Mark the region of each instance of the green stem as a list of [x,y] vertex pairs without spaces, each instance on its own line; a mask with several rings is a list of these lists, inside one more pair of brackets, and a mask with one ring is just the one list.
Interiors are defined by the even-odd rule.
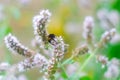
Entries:
[[92,54],[91,52],[91,54],[83,64],[79,70],[78,71],[78,72],[82,71],[89,62],[91,60],[98,50],[98,48],[96,48],[93,52]]
[[61,63],[59,63],[61,70],[62,68],[62,73],[64,74],[64,78],[68,79],[68,76],[64,67],[64,65],[63,67]]

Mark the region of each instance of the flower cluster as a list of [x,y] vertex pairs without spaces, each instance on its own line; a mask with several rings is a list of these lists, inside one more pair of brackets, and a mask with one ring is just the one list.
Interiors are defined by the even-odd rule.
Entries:
[[109,79],[114,78],[112,77],[117,78],[119,76],[120,72],[119,73],[120,61],[118,59],[114,58],[113,59],[109,61],[107,67],[108,67],[106,72],[105,72],[104,76]]
[[[19,77],[15,77],[17,72],[18,73],[21,72],[35,68],[40,68],[40,71],[43,72],[44,75],[43,76],[44,80],[55,80],[56,78],[54,74],[57,72],[58,68],[62,66],[63,67],[65,63],[66,65],[67,60],[72,63],[72,60],[74,63],[74,59],[78,56],[85,55],[83,54],[90,53],[85,61],[80,67],[80,69],[73,69],[78,66],[76,62],[76,66],[73,66],[74,68],[70,71],[74,71],[81,72],[84,67],[89,63],[90,59],[96,56],[97,56],[96,59],[98,62],[102,64],[102,68],[107,67],[107,71],[105,72],[104,76],[109,79],[113,77],[118,77],[120,73],[119,71],[120,61],[117,59],[113,59],[109,60],[106,56],[100,55],[96,55],[100,53],[99,50],[100,50],[108,43],[113,39],[117,32],[115,28],[110,28],[101,35],[101,38],[99,42],[95,41],[93,37],[94,37],[93,33],[94,23],[93,17],[89,16],[85,17],[85,19],[83,25],[83,36],[85,40],[86,41],[82,44],[84,45],[79,45],[74,51],[73,49],[72,55],[68,60],[67,58],[66,62],[61,63],[61,60],[62,62],[64,56],[68,49],[68,45],[64,43],[64,41],[62,37],[61,36],[57,36],[54,34],[48,33],[46,29],[46,25],[49,21],[51,14],[48,10],[41,10],[40,13],[33,18],[33,25],[35,38],[33,39],[32,43],[34,47],[38,48],[38,51],[35,51],[24,46],[24,45],[20,43],[16,37],[11,34],[9,34],[4,38],[6,46],[12,53],[17,53],[25,57],[25,59],[19,62],[14,65],[10,65],[6,63],[1,63],[0,66],[0,72],[4,71],[8,72],[6,76],[10,78],[12,80],[12,79],[17,80],[18,78]],[[73,67],[69,65],[68,65],[67,64],[66,68]],[[67,76],[65,72],[66,71],[63,71],[65,75]],[[106,20],[109,22],[111,21]],[[72,72],[69,73],[72,74]],[[8,75],[11,74],[11,76]],[[24,79],[26,80],[25,77]],[[62,70],[62,68],[60,69]],[[69,72],[68,70],[67,72]],[[96,44],[98,45],[95,45]]]
[[116,33],[116,29],[114,28],[110,30],[105,32],[102,36],[100,42],[98,43],[98,47],[103,47],[106,43],[110,42],[115,35]]
[[113,28],[119,24],[119,19],[120,21],[119,17],[120,17],[118,12],[114,10],[115,11],[109,11],[103,8],[104,9],[100,9],[97,13],[97,16],[100,22],[101,27],[108,30],[111,28]]
[[92,44],[93,37],[92,30],[94,25],[94,21],[92,17],[91,16],[87,16],[84,21],[83,27],[84,25],[83,29],[84,27],[84,32],[83,36],[86,40],[88,44]]
[[[37,15],[33,18],[33,28],[34,28],[35,39],[36,38],[36,40],[40,43],[41,43],[40,45],[41,45],[42,48],[42,45],[44,45],[44,43],[47,44],[48,43],[47,36],[48,34],[46,30],[46,23],[48,22],[51,15],[51,13],[48,10],[42,10],[39,15]],[[45,42],[42,44],[42,42]]]
[[68,46],[69,45],[65,44],[62,38],[63,37],[54,37],[53,41],[52,39],[51,41],[51,45],[52,43],[54,50],[53,48],[53,53],[54,53],[52,57],[49,62],[48,69],[48,70],[45,74],[45,76],[46,74],[45,79],[54,79],[53,73],[54,74],[56,72],[57,66],[61,59],[63,58]]
[[102,64],[102,68],[106,67],[104,66],[107,65],[108,61],[108,58],[107,57],[102,55],[98,55],[97,57],[97,61],[101,63]]
[[41,70],[46,70],[48,62],[46,58],[38,53],[36,54],[30,58],[24,59],[26,60],[19,62],[21,63],[16,64],[19,66],[17,67],[20,72],[31,69],[31,68],[35,68],[36,67],[41,68]]
[[87,45],[85,45],[85,44],[75,49],[75,51],[73,53],[74,56],[82,55],[88,53],[89,49]]
[[[45,79],[53,80],[54,79],[54,75],[57,70],[58,67],[57,66],[60,61],[61,61],[64,56],[64,55],[67,50],[67,46],[68,48],[67,44],[65,44],[62,38],[63,37],[58,37],[53,34],[48,34],[48,32],[46,30],[46,23],[48,22],[51,15],[51,13],[47,10],[42,10],[39,15],[35,16],[33,19],[33,25],[35,37],[35,40],[37,44],[38,47],[39,45],[39,49],[44,51],[42,52],[44,53],[39,52],[33,51],[30,49],[29,49],[23,45],[18,41],[16,37],[10,34],[8,34],[5,38],[5,43],[8,49],[13,53],[17,53],[21,55],[26,57],[27,58],[22,61],[21,61],[12,67],[7,69],[7,70],[11,71],[13,70],[17,70],[12,72],[21,72],[34,68],[40,68],[40,71],[44,71],[46,76],[45,75]],[[53,55],[48,57],[50,58],[48,60],[45,55],[47,51],[48,52]],[[48,48],[45,47],[48,46]]]
[[31,50],[24,46],[18,41],[16,37],[10,34],[8,34],[5,38],[5,43],[7,48],[11,51],[13,52],[11,53],[17,53],[26,57],[30,57],[35,54],[34,51]]

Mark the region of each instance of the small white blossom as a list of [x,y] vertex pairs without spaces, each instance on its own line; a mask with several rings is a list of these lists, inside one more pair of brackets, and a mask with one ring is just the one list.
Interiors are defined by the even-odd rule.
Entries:
[[7,66],[10,66],[10,64],[5,62],[2,62],[0,65],[1,66],[5,66],[3,67]]
[[22,62],[18,64],[18,71],[21,72],[25,71],[23,64],[22,66],[23,62]]
[[[87,16],[84,21],[83,26],[84,24],[84,28],[88,29],[93,27],[94,26],[94,22],[93,17],[89,16]],[[87,31],[88,31],[88,30],[87,29]]]
[[115,28],[111,29],[110,31],[106,31],[102,36],[101,41],[105,42],[109,41],[115,36],[116,30]]
[[110,30],[110,35],[113,36],[115,35],[116,31],[116,29],[114,28]]
[[20,62],[18,65],[18,69],[21,73],[22,72],[26,70],[30,70],[29,69],[37,67],[42,69],[40,70],[46,69],[48,62],[46,58],[38,53],[37,54],[33,56],[30,58],[25,59],[25,60]]
[[94,24],[94,21],[92,17],[91,16],[87,16],[84,21],[83,26],[84,29],[83,36],[86,40],[87,43],[91,45],[93,42],[93,36],[92,32]]
[[48,63],[48,62],[46,58],[38,53],[34,56],[33,63],[34,64],[39,67],[46,67],[43,65]]
[[16,37],[10,34],[8,34],[4,39],[6,46],[12,53],[17,53],[24,56],[29,57],[34,54],[34,52],[21,44],[17,39]]
[[106,67],[104,66],[108,64],[108,58],[105,56],[100,55],[98,56],[97,57],[97,61],[101,63],[102,64],[102,68]]
[[103,34],[100,41],[97,46],[98,48],[99,46],[99,48],[103,46],[107,43],[111,41],[114,37],[116,33],[116,29],[114,28],[110,30],[105,32],[104,34],[103,32]]
[[120,16],[118,12],[116,11],[111,11],[108,16],[108,18],[112,24],[116,26],[117,25],[118,25],[120,20]]
[[7,70],[10,66],[10,64],[6,62],[2,62],[1,64],[0,62],[0,71],[2,71]]
[[52,14],[48,11],[50,10],[42,10],[40,13],[40,15],[43,15],[48,17],[48,19],[51,15]]
[[117,77],[119,74],[119,67],[115,65],[110,65],[108,68],[107,73],[106,71],[104,75],[105,77],[111,79],[109,78]]
[[[35,16],[33,19],[33,24],[34,32],[36,39],[36,41],[40,43],[40,48],[43,47],[44,47],[44,43],[48,42],[46,41],[47,37],[48,33],[47,35],[46,27],[46,23],[49,22],[49,17],[50,19],[51,13],[47,10],[43,10],[39,12],[41,13],[40,14]],[[42,45],[43,45],[43,46],[42,47]]]
[[87,16],[85,19],[83,24],[84,28],[84,32],[85,36],[84,35],[85,39],[87,36],[85,35],[90,34],[91,34],[92,29],[94,25],[94,21],[92,17],[91,16]]
[[9,35],[4,38],[5,42],[7,48],[14,53],[16,53],[15,49],[14,51],[15,47],[13,46],[15,46],[17,42],[19,45],[19,41],[15,38],[17,37],[15,37],[10,34],[7,34]]
[[117,33],[110,42],[114,44],[114,43],[118,43],[120,40],[120,34]]
[[105,19],[108,14],[108,10],[106,9],[102,9],[97,12],[97,16],[101,21]]
[[119,71],[120,61],[118,59],[114,58],[110,61],[109,62],[107,65],[107,67],[108,67],[106,72],[105,72],[104,76],[109,79],[111,78],[115,78],[119,76],[120,72]]
[[102,39],[105,39],[110,40],[109,32],[107,31],[102,35]]
[[98,11],[97,16],[100,21],[101,27],[104,29],[110,30],[109,29],[114,27],[118,25],[119,23],[120,17],[119,19],[120,16],[117,11],[109,11],[106,9],[102,9]]
[[[40,14],[35,16],[33,19],[33,24],[34,30],[37,30],[39,26],[49,21],[49,19],[51,15],[51,13],[47,10],[44,10],[40,11]],[[35,34],[36,34],[36,33],[35,32]]]

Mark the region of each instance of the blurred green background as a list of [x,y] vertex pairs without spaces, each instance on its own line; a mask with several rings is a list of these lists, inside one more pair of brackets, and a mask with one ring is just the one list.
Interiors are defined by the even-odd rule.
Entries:
[[[97,13],[99,10],[104,9],[108,10],[109,12],[112,11],[117,11],[119,15],[119,20],[120,18],[120,0],[0,0],[0,62],[4,62],[6,61],[12,64],[14,64],[24,59],[22,56],[18,55],[14,55],[6,49],[4,42],[4,36],[8,34],[10,32],[17,37],[20,41],[22,43],[26,46],[32,48],[31,44],[31,40],[34,38],[32,22],[33,17],[38,14],[40,10],[45,9],[49,9],[49,10],[52,14],[51,21],[48,23],[47,28],[49,33],[53,33],[59,36],[61,35],[64,39],[67,44],[69,44],[69,51],[66,55],[65,58],[68,58],[71,54],[75,47],[85,42],[83,36],[82,37],[83,29],[83,22],[85,17],[88,16],[93,16],[95,24],[94,28],[94,32],[96,41],[100,40],[101,34],[106,30],[100,25],[100,21],[98,20]],[[103,74],[104,70],[102,68],[100,71],[100,63],[99,65],[97,64],[93,61],[93,63],[88,64],[89,66],[89,68],[85,70],[88,72],[88,76],[86,76],[80,79],[81,80],[106,80],[103,78]],[[101,50],[101,53],[107,55],[109,58],[110,59],[114,57],[118,57],[116,58],[120,59],[120,43],[118,40],[118,42],[114,44],[108,43],[107,47]],[[29,80],[37,80],[40,74],[38,70],[39,69],[34,69],[24,73],[28,76]],[[118,34],[120,31],[120,26],[119,24],[115,26],[117,28]],[[84,63],[84,60],[86,59],[81,60],[81,59],[77,61],[80,62]],[[86,56],[82,56],[85,58],[86,58]]]

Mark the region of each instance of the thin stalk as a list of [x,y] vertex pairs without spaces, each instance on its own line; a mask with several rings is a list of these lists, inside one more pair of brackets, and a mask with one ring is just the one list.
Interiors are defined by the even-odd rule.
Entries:
[[83,64],[79,70],[78,69],[78,73],[84,69],[85,67],[94,56],[98,50],[98,48],[96,48],[93,52],[92,54],[91,52],[91,54]]
[[59,64],[60,68],[62,69],[62,73],[63,73],[66,79],[68,79],[69,78],[64,67],[60,62]]

